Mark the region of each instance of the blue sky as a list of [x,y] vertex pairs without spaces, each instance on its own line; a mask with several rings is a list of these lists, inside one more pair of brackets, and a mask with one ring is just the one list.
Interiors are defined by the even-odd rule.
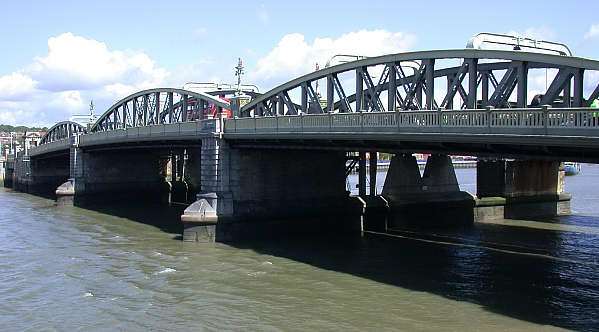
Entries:
[[245,60],[247,74],[245,80],[258,85],[265,90],[305,72],[332,52],[349,49],[368,55],[411,50],[463,48],[470,37],[478,32],[516,33],[535,38],[559,41],[568,44],[575,55],[599,59],[599,1],[501,1],[493,2],[419,1],[406,3],[402,1],[304,1],[291,3],[280,1],[245,2],[163,1],[21,1],[3,2],[0,18],[2,52],[0,56],[0,123],[50,124],[86,110],[90,98],[95,100],[99,111],[130,92],[151,86],[180,86],[187,81],[233,81],[233,69],[239,56]]

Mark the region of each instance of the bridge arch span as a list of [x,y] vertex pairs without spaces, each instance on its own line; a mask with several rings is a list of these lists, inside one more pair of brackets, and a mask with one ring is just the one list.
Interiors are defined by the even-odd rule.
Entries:
[[[529,71],[544,69],[556,72],[555,76],[547,84],[536,103],[540,105],[560,103],[559,107],[584,107],[589,105],[590,101],[599,97],[599,84],[593,81],[591,75],[583,75],[589,71],[599,71],[599,61],[575,57],[515,51],[460,49],[401,53],[379,56],[341,64],[313,72],[285,83],[257,97],[241,109],[242,116],[260,116],[291,115],[303,113],[327,113],[336,112],[413,110],[420,109],[482,108],[489,106],[496,108],[523,107],[531,106],[532,96],[528,96],[528,85]],[[314,85],[321,80],[327,81],[321,85],[323,91],[322,98]]]
[[195,120],[201,110],[210,105],[220,109],[228,109],[230,106],[228,102],[217,97],[209,93],[185,90],[174,88],[156,88],[137,92],[122,99],[115,103],[105,112],[100,116],[90,129],[90,132],[98,132],[124,128],[183,122]]
[[49,143],[67,138],[77,134],[86,132],[86,128],[80,124],[72,121],[64,121],[57,123],[51,127],[41,139],[40,145]]

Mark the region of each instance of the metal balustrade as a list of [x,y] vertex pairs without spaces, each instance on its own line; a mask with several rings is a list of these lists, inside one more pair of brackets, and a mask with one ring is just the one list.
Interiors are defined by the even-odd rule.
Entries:
[[64,150],[68,150],[72,144],[72,138],[63,138],[63,139],[52,141],[29,149],[28,154],[32,156],[44,154]]
[[586,108],[555,109],[549,108],[525,108],[521,109],[451,110],[423,111],[371,112],[316,114],[224,119],[224,134],[234,133],[245,134],[258,133],[263,134],[315,132],[392,132],[467,133],[554,135],[599,136],[599,110]]
[[599,110],[587,108],[570,108],[566,109],[548,108],[525,108],[519,109],[453,110],[370,112],[309,114],[244,118],[216,119],[145,126],[83,134],[47,143],[30,149],[29,154],[33,156],[65,150],[74,145],[77,140],[79,146],[87,146],[133,142],[164,140],[199,139],[204,136],[220,135],[222,124],[224,139],[229,134],[241,134],[248,137],[258,134],[262,135],[293,134],[300,138],[304,134],[318,134],[325,137],[330,133],[333,139],[335,133],[396,134],[412,134],[416,133],[443,134],[545,135],[555,137],[586,137],[599,138]]

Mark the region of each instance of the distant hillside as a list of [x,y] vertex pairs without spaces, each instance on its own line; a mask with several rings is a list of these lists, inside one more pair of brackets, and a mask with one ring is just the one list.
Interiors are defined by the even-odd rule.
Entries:
[[44,131],[48,129],[47,127],[34,127],[20,126],[16,126],[0,124],[0,132],[15,132],[36,131]]

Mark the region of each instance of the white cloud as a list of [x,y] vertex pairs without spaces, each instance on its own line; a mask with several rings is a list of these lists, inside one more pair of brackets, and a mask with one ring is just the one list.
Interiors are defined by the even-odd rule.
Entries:
[[168,71],[157,66],[153,60],[144,52],[128,50],[111,50],[105,43],[68,33],[64,33],[48,39],[48,53],[44,56],[33,59],[32,63],[24,68],[11,74],[0,76],[0,121],[10,123],[50,125],[58,121],[66,120],[73,114],[86,112],[89,100],[94,99],[99,111],[107,108],[115,101],[129,94],[139,90],[162,85],[169,75]]
[[584,34],[584,39],[591,39],[599,36],[599,24],[593,24],[589,29],[585,35]]
[[304,35],[295,33],[285,35],[267,55],[258,60],[255,69],[249,73],[249,79],[255,83],[269,87],[307,73],[313,71],[317,62],[322,66],[333,56],[337,54],[350,54],[370,56],[402,52],[411,48],[415,42],[415,36],[409,33],[397,32],[391,32],[384,30],[362,30],[348,33],[335,38],[326,37],[322,38],[315,38],[312,42],[306,41]]
[[19,100],[26,97],[35,90],[36,83],[33,79],[22,73],[16,72],[4,76],[0,76],[0,100]]
[[94,89],[110,83],[119,82],[134,85],[146,82],[159,82],[169,74],[163,69],[157,68],[149,56],[142,52],[109,50],[106,44],[95,40],[74,35],[70,33],[64,33],[48,40],[48,54],[44,57],[36,58],[33,64],[27,70],[33,78],[40,82],[39,88],[50,91],[61,91],[73,89]]

